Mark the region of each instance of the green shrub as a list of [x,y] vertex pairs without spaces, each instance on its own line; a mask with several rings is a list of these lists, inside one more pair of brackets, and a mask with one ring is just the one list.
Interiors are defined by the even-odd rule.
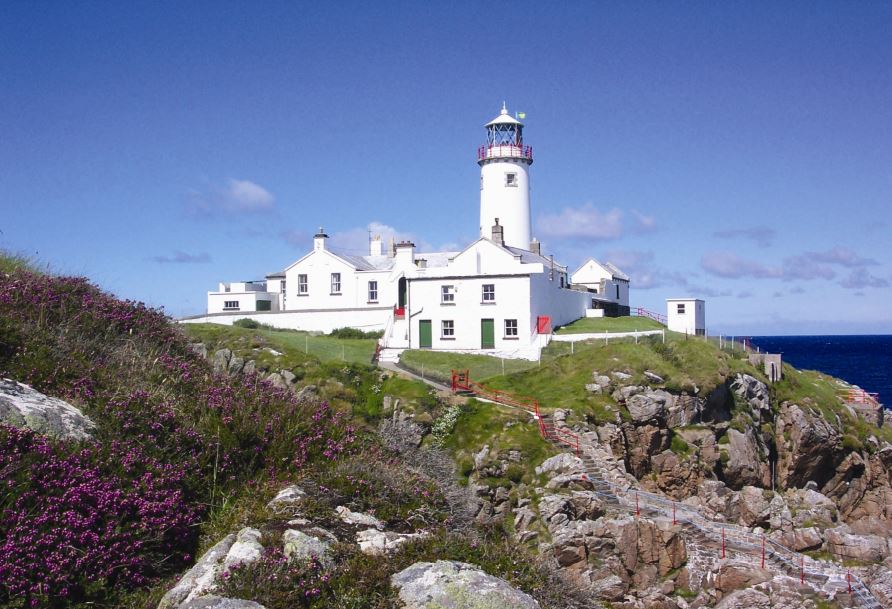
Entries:
[[842,447],[848,451],[860,451],[863,449],[863,445],[861,441],[856,437],[849,434],[845,434],[842,439]]
[[254,320],[247,318],[243,318],[233,322],[233,325],[239,327],[249,329],[257,329],[261,327],[260,323]]
[[670,444],[670,450],[677,455],[682,456],[688,456],[691,452],[691,447],[680,435],[673,435]]
[[342,328],[338,328],[331,331],[328,336],[341,339],[377,339],[383,337],[383,331],[363,331],[355,328],[347,327]]

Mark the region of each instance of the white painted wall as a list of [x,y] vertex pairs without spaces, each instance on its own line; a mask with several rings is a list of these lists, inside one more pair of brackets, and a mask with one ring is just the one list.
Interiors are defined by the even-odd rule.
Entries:
[[[388,304],[391,308],[396,304],[397,286],[396,281],[392,279],[390,271],[358,271],[335,255],[323,249],[317,249],[286,269],[286,310],[328,310],[372,308]],[[378,281],[378,303],[370,303],[368,299],[368,281]],[[339,294],[333,294],[331,290],[331,273],[341,273],[341,289]],[[306,294],[298,294],[300,274],[307,274],[308,290]]]
[[236,301],[239,303],[239,311],[255,312],[257,308],[257,300],[267,300],[271,301],[271,310],[275,311],[278,310],[279,298],[277,294],[265,292],[253,291],[237,291],[221,292],[208,292],[208,313],[220,313],[227,312],[224,306],[225,302]]
[[[481,168],[480,233],[484,237],[490,237],[496,217],[504,228],[504,238],[507,245],[529,250],[531,240],[531,220],[529,162],[518,159],[483,160]],[[506,176],[510,173],[516,174],[516,186],[506,186]]]
[[[691,335],[704,334],[706,330],[705,307],[705,301],[693,298],[683,298],[681,299],[667,299],[667,326],[669,330]],[[683,305],[684,311],[679,313],[679,305]]]
[[530,277],[530,299],[529,306],[533,325],[531,329],[535,329],[536,317],[546,315],[550,317],[552,328],[568,324],[586,315],[586,309],[590,308],[591,300],[589,293],[568,289],[561,289],[556,275],[554,280],[550,280],[548,271],[539,274],[535,274]]
[[[481,319],[494,319],[495,351],[507,352],[527,349],[531,343],[529,300],[529,278],[524,275],[507,277],[475,277],[416,279],[409,282],[409,305],[407,311],[410,327],[410,347],[414,349],[420,348],[419,324],[420,320],[431,320],[433,350],[481,350]],[[442,304],[441,289],[445,285],[454,286],[454,304]],[[516,338],[505,336],[505,319],[517,319],[518,334]],[[495,302],[484,304],[482,297],[484,284],[495,285]],[[453,339],[444,338],[442,334],[442,320],[454,321],[455,334]]]
[[[612,300],[622,306],[629,306],[629,282],[622,280],[614,279],[612,271],[595,261],[590,259],[571,275],[571,283],[580,284],[596,290],[598,294]],[[617,296],[617,286],[620,290]]]

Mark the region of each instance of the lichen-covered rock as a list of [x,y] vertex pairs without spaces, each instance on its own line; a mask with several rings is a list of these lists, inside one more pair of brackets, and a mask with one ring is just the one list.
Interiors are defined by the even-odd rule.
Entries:
[[442,560],[434,563],[426,562],[416,563],[391,577],[391,582],[394,587],[399,589],[399,597],[405,609],[429,609],[433,608],[456,609],[539,609],[539,603],[527,594],[516,589],[502,579],[487,574],[474,565],[459,562]]
[[537,475],[548,474],[560,474],[580,472],[585,469],[581,459],[570,453],[562,453],[547,459],[534,469]]
[[223,562],[229,551],[236,540],[236,534],[229,534],[208,550],[196,563],[191,569],[184,574],[174,587],[169,590],[162,598],[157,609],[178,609],[191,600],[205,595],[212,591],[212,588],[217,577],[223,570]]
[[384,523],[371,515],[359,512],[354,512],[345,506],[336,506],[335,511],[340,519],[344,522],[351,525],[376,528],[382,531],[384,527]]
[[834,475],[839,458],[841,439],[837,430],[816,411],[787,402],[783,402],[775,424],[776,428],[775,440],[778,450],[777,477],[777,486],[791,488],[800,488],[805,486],[808,481],[815,481],[820,488]]
[[400,546],[413,539],[419,539],[425,536],[421,533],[401,534],[400,533],[380,531],[376,529],[368,529],[357,533],[356,539],[361,551],[366,554],[376,556],[383,556],[391,553],[397,550]]
[[263,551],[263,547],[260,542],[261,538],[261,532],[255,528],[245,527],[237,535],[236,540],[229,550],[224,560],[223,565],[224,570],[228,570],[238,564],[248,565],[259,559]]
[[648,390],[644,392],[637,393],[626,398],[625,403],[633,421],[640,424],[651,422],[665,423],[666,418],[669,410],[673,405],[675,399],[673,395],[664,390]]
[[773,576],[770,570],[758,568],[751,563],[726,560],[721,563],[717,570],[715,581],[715,588],[722,593],[726,593],[745,588],[770,580]]
[[326,561],[329,555],[331,544],[330,540],[322,538],[322,535],[317,536],[309,535],[300,530],[292,529],[288,529],[282,534],[283,552],[285,556],[291,558],[306,559],[311,557],[315,557],[321,561]]
[[74,406],[60,399],[47,396],[25,384],[6,378],[0,380],[0,422],[14,427],[31,429],[40,434],[66,440],[82,440],[90,438],[96,427],[93,422]]
[[228,369],[230,360],[232,357],[232,350],[224,348],[216,351],[213,357],[213,370],[218,373],[226,372]]
[[281,490],[267,505],[267,509],[275,513],[281,513],[285,511],[294,512],[296,507],[306,496],[306,492],[300,487],[296,485],[291,485]]
[[209,595],[194,599],[180,606],[180,609],[266,609],[262,604],[251,601],[221,597],[213,595]]

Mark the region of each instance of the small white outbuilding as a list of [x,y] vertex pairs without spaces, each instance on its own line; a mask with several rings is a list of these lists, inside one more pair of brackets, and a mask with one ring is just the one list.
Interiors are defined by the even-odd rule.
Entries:
[[693,335],[706,335],[705,301],[694,298],[677,298],[675,299],[667,299],[667,322],[668,330]]

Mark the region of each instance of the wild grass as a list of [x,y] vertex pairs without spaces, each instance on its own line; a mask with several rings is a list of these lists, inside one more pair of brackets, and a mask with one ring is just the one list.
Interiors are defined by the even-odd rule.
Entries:
[[583,318],[557,329],[555,334],[569,334],[615,332],[626,332],[656,330],[662,330],[667,327],[651,318],[634,316],[621,317]]
[[376,338],[342,338],[300,331],[273,329],[268,327],[246,328],[217,324],[182,324],[185,332],[195,340],[211,344],[242,344],[246,341],[256,342],[261,337],[266,346],[278,351],[288,350],[292,355],[302,354],[316,359],[322,362],[339,362],[369,364],[375,350]]

